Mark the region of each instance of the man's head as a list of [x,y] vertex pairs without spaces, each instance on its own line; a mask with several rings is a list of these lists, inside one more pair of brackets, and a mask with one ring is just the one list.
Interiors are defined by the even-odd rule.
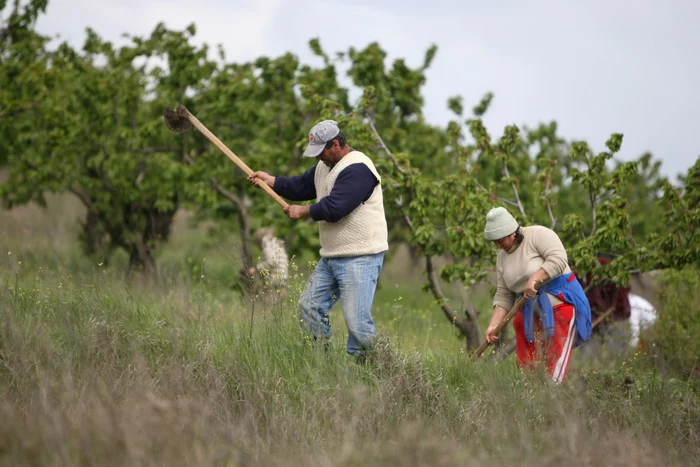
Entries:
[[309,143],[304,153],[304,157],[314,157],[329,167],[333,167],[338,162],[350,151],[345,137],[339,128],[337,122],[330,120],[325,120],[315,125],[309,132]]

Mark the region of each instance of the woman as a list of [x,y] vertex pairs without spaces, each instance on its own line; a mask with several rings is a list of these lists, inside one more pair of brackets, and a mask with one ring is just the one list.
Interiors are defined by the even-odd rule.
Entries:
[[[516,332],[516,353],[518,366],[531,368],[544,359],[548,371],[554,381],[560,383],[566,379],[572,350],[579,342],[589,340],[591,333],[590,306],[583,290],[568,265],[566,252],[561,241],[555,232],[543,226],[521,227],[512,215],[503,206],[490,210],[486,217],[485,236],[502,250],[498,254],[496,266],[497,274],[497,288],[493,302],[493,313],[485,338],[492,344],[499,338],[494,332],[496,327],[514,305],[517,295],[523,294],[528,299],[512,322]],[[540,319],[534,319],[536,307]]]

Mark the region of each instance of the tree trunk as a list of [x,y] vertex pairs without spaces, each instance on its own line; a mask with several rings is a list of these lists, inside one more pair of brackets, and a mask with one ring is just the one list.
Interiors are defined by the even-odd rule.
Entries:
[[431,255],[426,255],[426,270],[431,291],[440,305],[443,312],[447,319],[465,336],[467,349],[469,351],[476,349],[480,344],[480,333],[475,310],[468,307],[464,307],[465,318],[459,318],[456,313],[448,303],[439,283],[439,278]]
[[101,261],[106,262],[110,254],[109,239],[105,227],[99,214],[93,210],[87,210],[85,221],[81,223],[82,229],[82,234],[81,238],[84,250],[88,256],[99,259]]
[[466,346],[468,351],[475,350],[480,344],[481,334],[476,313],[476,311],[472,308],[466,306],[464,310],[466,318],[463,325],[460,329],[465,335],[467,341]]
[[151,276],[155,270],[155,262],[152,256],[150,247],[144,239],[144,235],[140,232],[135,232],[136,239],[130,250],[130,257],[129,272],[133,271],[137,271],[141,273],[145,276]]

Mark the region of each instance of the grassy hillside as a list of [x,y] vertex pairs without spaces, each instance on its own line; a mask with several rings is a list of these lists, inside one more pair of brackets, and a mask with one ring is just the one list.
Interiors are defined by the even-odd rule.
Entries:
[[361,365],[344,353],[344,328],[339,308],[333,311],[334,344],[327,353],[313,345],[299,330],[294,302],[306,277],[306,264],[298,265],[288,302],[273,309],[241,299],[230,287],[236,269],[236,239],[225,235],[210,236],[181,220],[171,244],[159,256],[159,277],[147,282],[122,277],[123,257],[107,265],[94,264],[82,256],[75,240],[79,210],[68,198],[52,198],[48,211],[30,207],[0,214],[0,463],[4,465],[572,465],[697,465],[700,460],[700,398],[688,382],[659,373],[654,358],[638,352],[616,360],[578,361],[566,387],[554,387],[536,375],[522,375],[511,360],[497,361],[485,358],[467,367],[462,343],[420,288],[422,281],[407,265],[387,265],[374,314],[382,337],[371,362]]

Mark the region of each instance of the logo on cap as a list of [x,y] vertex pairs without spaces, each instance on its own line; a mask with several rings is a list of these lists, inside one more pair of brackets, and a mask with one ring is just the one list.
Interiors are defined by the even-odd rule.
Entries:
[[314,141],[314,137],[315,136],[311,135],[310,134],[309,139],[312,143]]

